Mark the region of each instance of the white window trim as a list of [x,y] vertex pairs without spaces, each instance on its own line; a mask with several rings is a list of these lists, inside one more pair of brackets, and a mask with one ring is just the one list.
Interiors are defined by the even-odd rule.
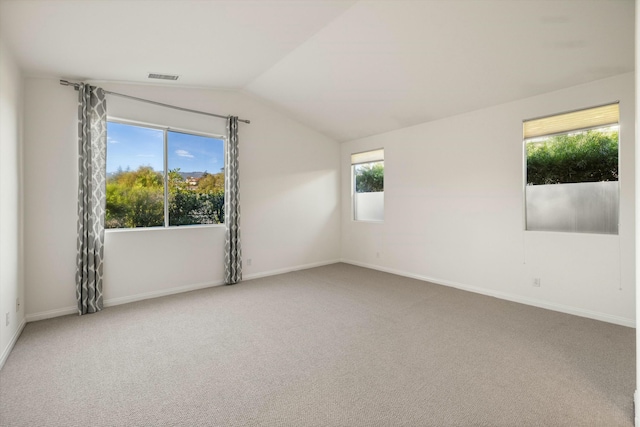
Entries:
[[[380,147],[350,154],[351,193],[351,222],[357,223],[380,224],[384,224],[384,219],[380,220],[362,220],[356,219],[356,185],[355,166],[363,164],[379,162],[385,162],[384,153],[384,147]],[[370,152],[373,156],[364,156]],[[383,212],[386,210],[383,204]],[[384,189],[381,193],[385,193]]]

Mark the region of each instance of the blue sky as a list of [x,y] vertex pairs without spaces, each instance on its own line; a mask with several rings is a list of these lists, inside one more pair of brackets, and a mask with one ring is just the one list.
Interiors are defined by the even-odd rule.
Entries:
[[[163,131],[161,130],[112,122],[108,122],[107,129],[107,173],[116,172],[118,168],[135,170],[140,166],[150,166],[157,171],[163,171]],[[178,168],[183,172],[201,172],[218,173],[224,166],[223,140],[169,131],[168,136],[168,166],[170,170]]]

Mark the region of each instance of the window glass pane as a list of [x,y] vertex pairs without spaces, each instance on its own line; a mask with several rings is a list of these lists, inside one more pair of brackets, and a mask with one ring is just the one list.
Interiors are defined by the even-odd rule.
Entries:
[[224,141],[220,139],[170,131],[168,135],[169,205],[169,225],[215,224],[224,222]]
[[362,221],[383,221],[384,217],[384,161],[376,161],[367,163],[353,164],[352,169],[354,184],[354,219]]
[[618,234],[619,191],[618,182],[618,125],[604,128],[528,140],[525,145],[526,155],[526,230],[532,230]]
[[163,226],[164,220],[163,146],[163,131],[154,129],[112,122],[107,122],[107,166],[106,209],[105,228],[123,228]]
[[373,162],[371,163],[367,163],[354,165],[355,181],[356,186],[355,190],[357,193],[372,192],[380,192],[384,191],[384,162]]

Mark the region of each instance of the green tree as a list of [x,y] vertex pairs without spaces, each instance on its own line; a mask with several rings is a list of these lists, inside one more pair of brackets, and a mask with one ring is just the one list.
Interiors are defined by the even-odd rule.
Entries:
[[224,171],[214,174],[209,174],[205,172],[198,182],[197,190],[200,194],[200,206],[198,213],[202,218],[206,218],[214,223],[224,223]]
[[161,174],[150,167],[141,166],[135,171],[123,171],[119,169],[117,173],[107,180],[106,191],[106,207],[105,228],[111,228],[159,226],[163,224],[164,209],[163,204],[163,179]]
[[210,193],[203,193],[193,190],[178,190],[173,195],[170,201],[169,208],[169,225],[213,224],[224,222],[224,192]]
[[575,134],[554,136],[542,142],[530,142],[526,144],[527,158],[527,184],[532,185],[585,182],[614,181],[618,180],[618,132],[604,132],[595,130]]
[[380,192],[384,191],[384,162],[376,162],[360,165],[356,165],[355,168],[356,192]]
[[198,189],[204,192],[217,191],[224,191],[224,173],[210,174],[205,172],[202,176],[198,182]]
[[200,178],[196,187],[189,186],[179,173],[179,168],[169,172],[169,225],[211,224],[224,222],[224,173],[213,175],[206,173]]

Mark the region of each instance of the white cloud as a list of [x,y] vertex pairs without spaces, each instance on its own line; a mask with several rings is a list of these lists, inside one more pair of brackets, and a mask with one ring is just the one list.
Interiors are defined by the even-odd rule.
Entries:
[[117,144],[120,142],[109,137],[107,137],[107,142],[111,144]]
[[190,154],[188,151],[184,150],[176,150],[175,153],[176,154],[181,157],[194,158],[194,155]]

